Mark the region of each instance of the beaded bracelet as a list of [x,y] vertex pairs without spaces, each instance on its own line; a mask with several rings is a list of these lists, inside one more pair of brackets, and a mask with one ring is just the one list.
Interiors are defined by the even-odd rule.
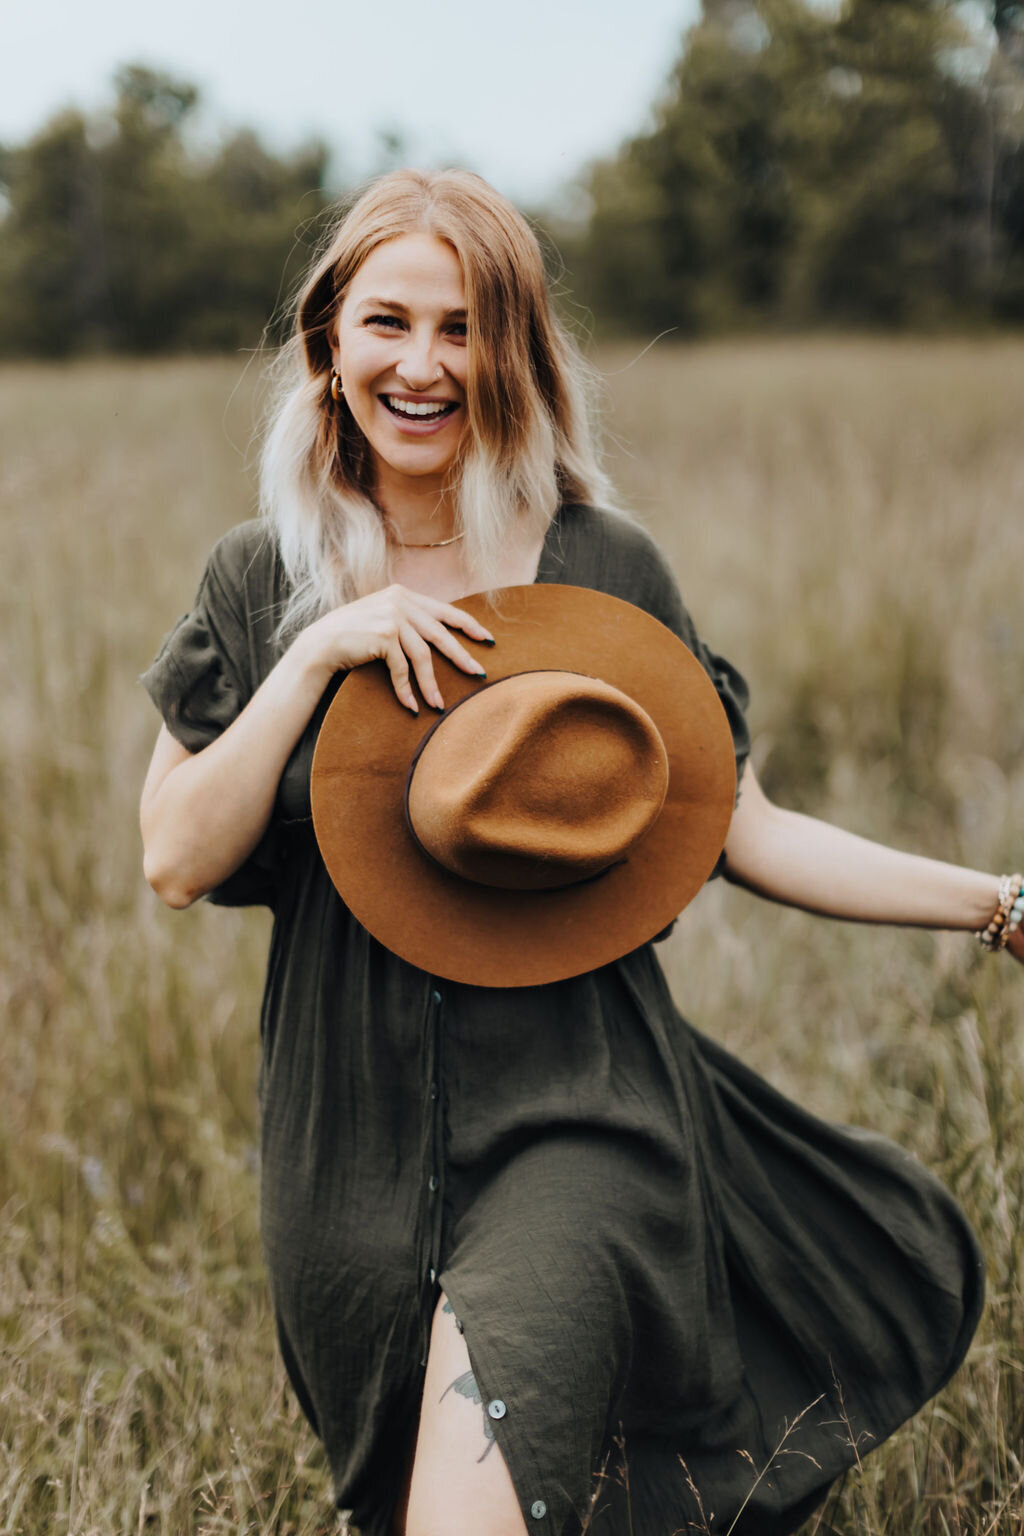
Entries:
[[985,928],[977,932],[976,936],[983,949],[992,953],[1002,950],[1008,943],[1011,935],[1019,927],[1024,916],[1024,876],[1017,874],[1001,876],[998,895],[999,904],[995,913]]

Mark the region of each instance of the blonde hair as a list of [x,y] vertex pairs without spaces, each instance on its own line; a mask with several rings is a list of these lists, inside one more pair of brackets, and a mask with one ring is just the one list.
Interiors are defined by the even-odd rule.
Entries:
[[393,543],[383,514],[374,501],[372,453],[345,402],[330,399],[331,334],[346,289],[365,258],[381,243],[411,232],[429,232],[450,244],[460,260],[466,292],[468,335],[467,422],[452,478],[455,518],[475,585],[481,590],[497,585],[499,560],[514,526],[542,536],[560,502],[611,503],[611,489],[598,461],[590,417],[589,369],[552,311],[540,246],[523,217],[483,179],[469,172],[400,170],[375,179],[329,233],[297,297],[293,338],[281,349],[271,371],[275,387],[261,459],[260,507],[272,524],[292,591],[279,630],[291,634],[331,608],[388,584]]

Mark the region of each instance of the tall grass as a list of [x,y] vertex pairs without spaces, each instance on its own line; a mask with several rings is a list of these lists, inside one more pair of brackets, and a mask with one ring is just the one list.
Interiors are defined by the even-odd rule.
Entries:
[[[256,1229],[256,1014],[268,924],[265,912],[165,911],[142,883],[134,806],[158,722],[135,678],[192,594],[205,552],[221,531],[251,512],[251,381],[234,362],[21,367],[0,372],[0,611],[7,668],[0,700],[0,978],[4,1008],[0,1062],[0,1533],[310,1533],[335,1529],[323,1459],[288,1393],[274,1347]],[[1021,572],[1024,567],[1024,346],[1012,343],[813,341],[606,354],[613,467],[627,499],[668,549],[700,628],[750,676],[756,765],[774,797],[901,846],[998,870],[1024,863]],[[969,1210],[990,1258],[990,1305],[968,1364],[941,1398],[852,1476],[817,1528],[844,1534],[1024,1533],[1024,1333],[1021,1254],[1024,1183],[1024,972],[977,954],[968,939],[830,924],[758,902],[718,882],[698,899],[663,952],[685,1012],[809,1108],[888,1132],[940,1171]]]

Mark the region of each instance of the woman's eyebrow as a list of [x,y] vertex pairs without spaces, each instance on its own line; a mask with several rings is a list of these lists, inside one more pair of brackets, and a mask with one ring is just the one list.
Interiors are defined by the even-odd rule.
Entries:
[[[384,297],[368,297],[359,303],[357,307],[360,312],[370,309],[384,308],[405,314],[408,313],[408,307],[400,301]],[[467,315],[466,309],[462,307],[444,311],[446,319],[465,320]]]

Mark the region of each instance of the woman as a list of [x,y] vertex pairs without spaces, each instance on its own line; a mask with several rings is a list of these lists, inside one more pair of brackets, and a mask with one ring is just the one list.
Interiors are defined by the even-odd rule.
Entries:
[[981,1309],[982,1269],[970,1229],[935,1179],[882,1139],[821,1125],[689,1028],[674,1011],[650,945],[566,982],[514,990],[441,983],[376,943],[333,892],[310,825],[310,770],[318,733],[342,674],[381,659],[403,707],[445,709],[435,656],[478,678],[490,630],[457,604],[469,592],[541,582],[597,589],[646,609],[686,641],[714,682],[731,727],[741,785],[723,857],[726,876],[769,898],[842,918],[979,931],[1021,959],[1019,884],[892,851],[768,803],[747,761],[743,679],[699,642],[661,554],[630,520],[595,509],[610,499],[589,436],[579,362],[552,315],[537,243],[514,209],[472,174],[398,172],[375,183],[337,227],[304,288],[264,462],[265,520],[237,528],[213,550],[193,612],[179,623],[144,680],[165,718],[141,798],[146,877],[168,904],[268,902],[276,917],[262,1018],[263,1233],[282,1351],[300,1402],[327,1447],[339,1500],[367,1536],[522,1536],[523,1530],[666,1536],[715,1512],[715,1527],[768,1535],[794,1530],[840,1473],[936,1392],[962,1359]]

